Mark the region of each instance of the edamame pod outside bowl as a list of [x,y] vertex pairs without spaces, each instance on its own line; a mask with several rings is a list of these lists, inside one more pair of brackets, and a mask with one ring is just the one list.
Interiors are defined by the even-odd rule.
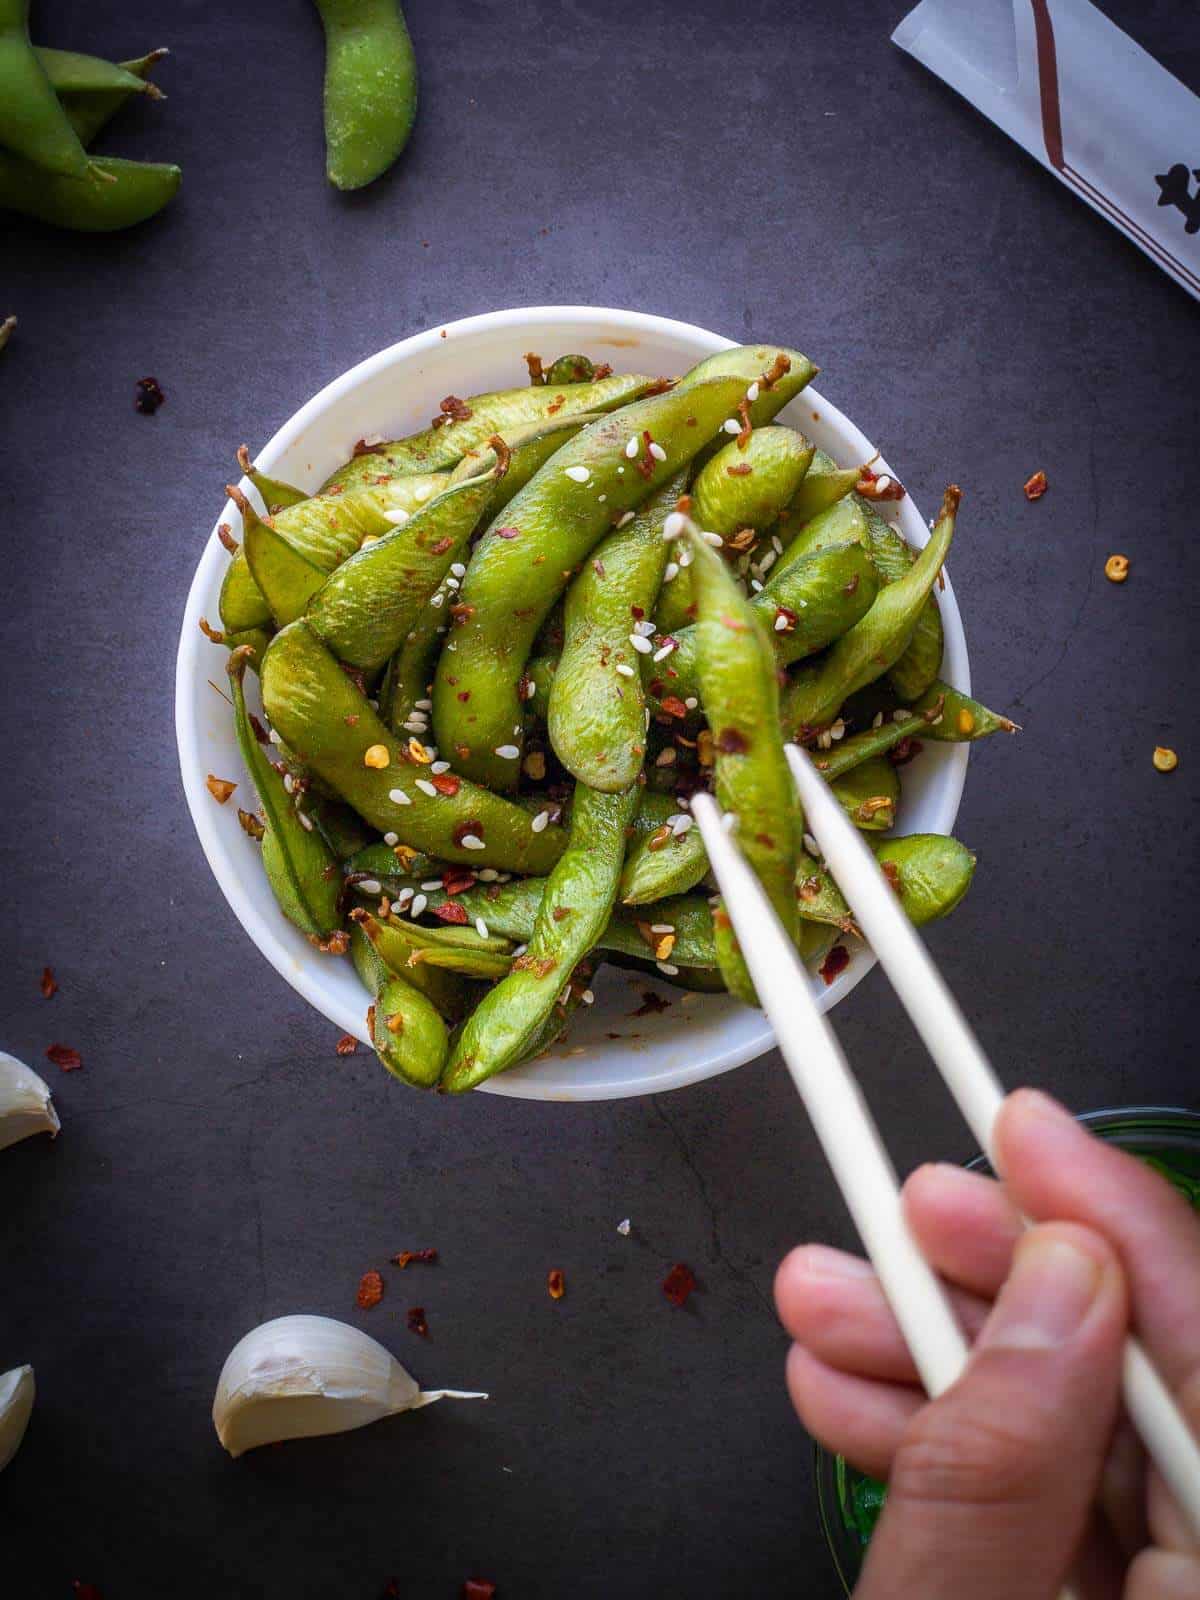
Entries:
[[[1081,1114],[1078,1120],[1098,1137],[1142,1158],[1171,1182],[1200,1214],[1200,1113],[1180,1107],[1138,1106],[1093,1111]],[[815,1448],[814,1473],[821,1524],[838,1576],[848,1596],[859,1579],[866,1550],[886,1494],[882,1484],[864,1475],[818,1444]],[[969,1169],[990,1174],[991,1170],[982,1154],[967,1163]]]
[[[580,352],[615,371],[672,377],[738,342],[697,326],[628,310],[582,307],[543,307],[499,311],[438,325],[400,341],[336,377],[317,369],[313,379],[330,378],[268,441],[260,441],[252,391],[243,396],[244,410],[228,454],[246,437],[261,471],[314,492],[364,440],[396,438],[427,427],[444,398],[519,387],[528,381],[525,352],[539,352],[547,365],[564,352]],[[216,530],[224,522],[240,537],[240,515],[230,501],[220,505],[199,507],[195,535],[200,556],[182,619],[176,674],[176,731],[185,795],[199,838],[218,885],[247,933],[276,971],[342,1032],[368,1043],[367,994],[348,959],[318,951],[279,913],[263,871],[259,844],[238,825],[238,807],[253,809],[253,788],[240,757],[228,704],[209,683],[225,683],[223,653],[200,632],[200,617],[216,622],[220,587],[229,559]],[[658,1093],[725,1072],[772,1049],[774,1036],[762,1013],[719,993],[689,993],[650,976],[603,964],[594,977],[595,1004],[576,1012],[569,1036],[539,1059],[487,1080],[484,1091],[537,1100],[580,1101]],[[952,833],[966,774],[968,745],[929,742],[919,760],[906,768],[895,834]],[[779,413],[778,422],[792,425],[845,468],[870,461],[876,473],[892,472],[870,438],[809,384]],[[938,596],[946,639],[941,678],[964,692],[971,688],[965,637],[949,580]],[[850,940],[851,960],[829,986],[814,972],[812,982],[822,1010],[839,1003],[875,964],[870,950]],[[802,348],[836,376],[839,350],[821,347],[820,330],[796,325],[770,330],[773,341]],[[882,507],[911,545],[920,548],[929,537],[928,525],[910,496]],[[238,782],[238,790],[228,805],[218,805],[206,785],[207,775]],[[650,990],[666,1005],[637,1016]],[[257,710],[258,680],[247,674],[247,695]],[[869,423],[884,438],[889,418],[879,415]],[[214,485],[223,482],[224,463],[213,463]],[[967,464],[946,462],[947,480]]]

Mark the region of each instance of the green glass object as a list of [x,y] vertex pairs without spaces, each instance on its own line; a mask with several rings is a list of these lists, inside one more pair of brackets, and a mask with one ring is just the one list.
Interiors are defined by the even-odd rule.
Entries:
[[[1134,1153],[1170,1181],[1200,1213],[1200,1113],[1175,1108],[1141,1107],[1087,1113],[1078,1119],[1095,1134]],[[860,1576],[863,1557],[886,1500],[886,1485],[858,1471],[841,1457],[829,1453],[817,1445],[815,1465],[819,1510],[824,1533],[841,1581],[848,1595]],[[991,1171],[981,1156],[968,1164],[972,1170]]]

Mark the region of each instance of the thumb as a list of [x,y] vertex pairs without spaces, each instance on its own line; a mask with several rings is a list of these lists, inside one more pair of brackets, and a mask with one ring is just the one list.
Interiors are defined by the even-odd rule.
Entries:
[[1013,1600],[1055,1600],[1081,1542],[1117,1413],[1122,1339],[1127,1317],[1125,1283],[1116,1257],[1102,1236],[1075,1224],[1051,1223],[1030,1230],[1017,1244],[1009,1275],[958,1383],[914,1416],[894,1458],[886,1507],[871,1545],[856,1600],[920,1596],[920,1600]]

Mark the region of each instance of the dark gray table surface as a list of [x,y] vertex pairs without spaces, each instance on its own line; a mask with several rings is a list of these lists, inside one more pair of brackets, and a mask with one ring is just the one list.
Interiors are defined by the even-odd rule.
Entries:
[[[1005,1075],[1047,1085],[1074,1106],[1197,1100],[1192,1030],[1198,757],[1189,652],[1200,574],[1195,525],[1197,306],[1131,246],[887,39],[904,3],[413,1],[409,17],[424,79],[412,146],[387,181],[346,198],[323,180],[319,26],[305,4],[46,0],[34,9],[41,39],[119,56],[171,44],[160,78],[171,98],[114,124],[109,150],[182,162],[182,196],[157,222],[121,237],[70,237],[4,217],[0,301],[21,323],[0,364],[5,571],[0,842],[5,898],[0,1042],[51,1078],[64,1132],[0,1155],[0,1367],[33,1362],[40,1400],[23,1449],[0,1483],[0,1592],[52,1600],[88,1579],[110,1600],[319,1597],[372,1600],[392,1573],[406,1596],[450,1599],[468,1574],[491,1577],[508,1597],[835,1594],[812,1494],[811,1449],[786,1400],[771,1273],[794,1241],[854,1237],[778,1057],[658,1099],[573,1107],[405,1093],[364,1052],[338,1059],[334,1033],[256,954],[217,891],[184,810],[173,738],[173,664],[184,594],[239,441],[261,442],[323,383],[369,353],[437,322],[510,304],[587,303],[634,307],[812,351],[824,391],[881,443],[925,506],[955,477],[968,496],[953,561],[978,693],[1025,724],[1020,739],[975,750],[957,831],[980,853],[974,892],[929,942]],[[354,1321],[390,1345],[424,1382],[490,1389],[493,1399],[229,1461],[214,1441],[208,1407],[225,1352],[260,1319],[304,1309]],[[971,1143],[878,972],[837,1011],[837,1025],[901,1165],[968,1155]],[[1200,87],[1200,29],[1167,2],[1107,8],[1193,87]],[[402,1247],[440,1249],[438,1268],[391,1277],[382,1307],[355,1311],[358,1274]],[[677,1313],[658,1287],[671,1261],[692,1263],[704,1289]],[[156,373],[170,398],[154,419],[133,412],[133,383]],[[85,1070],[63,1076],[42,1054],[56,1040],[81,1049]],[[1125,588],[1102,578],[1112,550],[1134,560]],[[547,1268],[564,1268],[570,1290],[557,1306],[544,1293]],[[428,1343],[405,1330],[412,1301],[428,1308]],[[1158,742],[1181,751],[1171,778],[1150,766]],[[1051,488],[1036,506],[1020,490],[1037,467]],[[44,963],[62,986],[49,1003],[38,992]]]

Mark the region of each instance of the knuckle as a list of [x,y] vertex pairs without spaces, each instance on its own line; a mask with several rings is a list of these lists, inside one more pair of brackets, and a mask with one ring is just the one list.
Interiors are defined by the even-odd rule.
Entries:
[[1013,1504],[1036,1498],[1042,1487],[1037,1444],[1020,1408],[998,1408],[992,1404],[974,1404],[965,1396],[954,1396],[924,1408],[911,1423],[897,1453],[891,1479],[892,1492],[905,1499],[946,1503],[986,1505]]

